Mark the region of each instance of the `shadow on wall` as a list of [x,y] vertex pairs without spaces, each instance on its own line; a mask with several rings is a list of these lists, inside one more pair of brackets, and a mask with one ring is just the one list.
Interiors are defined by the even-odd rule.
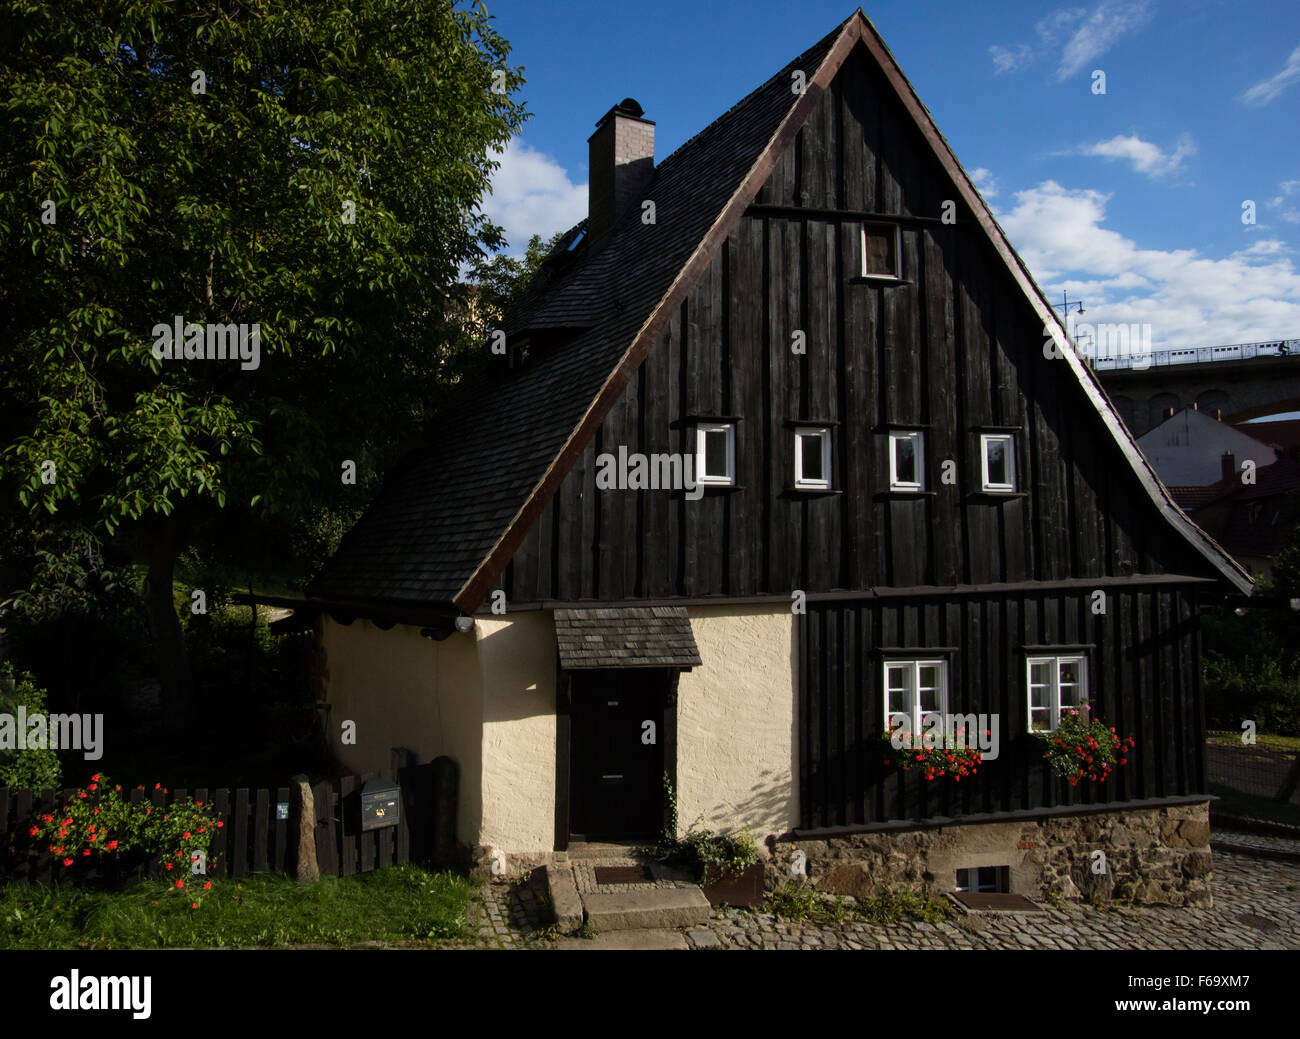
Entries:
[[[768,769],[759,773],[758,779],[743,800],[720,805],[710,813],[715,818],[725,818],[729,822],[721,828],[724,832],[734,832],[747,827],[761,845],[769,834],[774,832],[779,836],[784,835],[794,822],[795,800],[793,785],[788,774],[778,769]],[[683,826],[689,826],[694,820],[679,820]],[[773,820],[783,820],[774,825]]]
[[500,723],[554,716],[555,710],[554,666],[555,634],[550,615],[521,613],[498,619],[505,622],[496,627],[480,619],[477,625],[478,658],[484,689],[484,723]]

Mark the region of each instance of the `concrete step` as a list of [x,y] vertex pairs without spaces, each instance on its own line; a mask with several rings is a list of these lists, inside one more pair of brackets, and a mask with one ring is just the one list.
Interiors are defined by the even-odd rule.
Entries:
[[684,935],[679,931],[647,929],[605,932],[590,938],[572,938],[562,939],[556,943],[557,950],[576,951],[591,950],[685,950],[689,947]]
[[637,854],[638,849],[646,846],[646,842],[571,842],[567,851],[568,863],[611,860],[638,861],[642,858]]
[[711,908],[702,890],[697,887],[653,888],[648,887],[630,891],[589,893],[581,896],[588,924],[595,932],[604,932],[634,929],[660,929],[686,927],[706,922],[710,916]]
[[544,867],[546,890],[552,909],[555,926],[563,933],[570,934],[580,929],[584,921],[583,904],[577,891],[571,866],[553,863]]

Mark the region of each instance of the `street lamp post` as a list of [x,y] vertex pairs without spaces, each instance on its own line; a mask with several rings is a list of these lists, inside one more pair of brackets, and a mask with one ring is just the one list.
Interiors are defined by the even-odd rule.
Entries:
[[[1065,318],[1067,335],[1074,341],[1074,337],[1069,333],[1069,320],[1070,308],[1077,307],[1076,313],[1081,315],[1085,312],[1082,300],[1069,301],[1067,292],[1063,290],[1063,301],[1060,307]],[[1053,304],[1054,308],[1058,305]],[[1076,346],[1080,345],[1076,342]]]

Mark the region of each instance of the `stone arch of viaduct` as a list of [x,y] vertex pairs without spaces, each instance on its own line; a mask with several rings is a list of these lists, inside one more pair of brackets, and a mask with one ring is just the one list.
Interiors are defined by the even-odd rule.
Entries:
[[1262,357],[1247,360],[1103,371],[1096,373],[1119,413],[1135,437],[1139,437],[1165,419],[1171,412],[1194,406],[1200,411],[1228,422],[1240,422],[1271,414],[1300,410],[1300,357]]

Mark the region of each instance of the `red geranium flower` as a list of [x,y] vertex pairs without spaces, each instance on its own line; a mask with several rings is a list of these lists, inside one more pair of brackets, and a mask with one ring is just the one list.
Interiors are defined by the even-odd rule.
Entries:
[[33,825],[28,831],[30,837],[34,837],[38,835],[39,831],[39,827]]
[[74,860],[71,858],[64,858],[61,863],[66,867],[73,865]]
[[204,882],[203,889],[206,890],[210,890],[212,885],[211,881]]
[[184,889],[184,883],[183,879],[177,879],[174,884],[175,888],[180,889]]

